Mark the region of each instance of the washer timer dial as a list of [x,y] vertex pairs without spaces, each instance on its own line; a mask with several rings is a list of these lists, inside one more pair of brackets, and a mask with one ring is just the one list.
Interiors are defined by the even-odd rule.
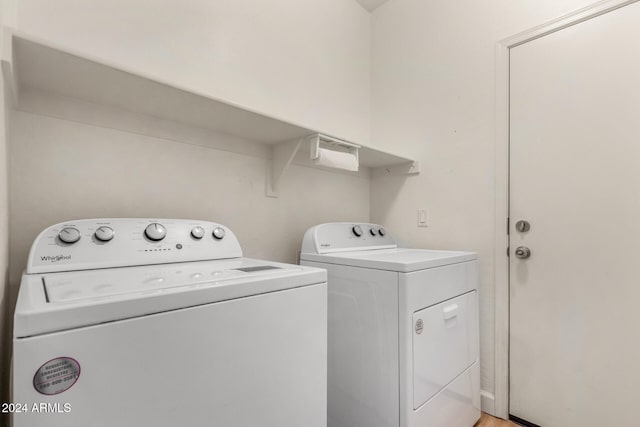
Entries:
[[144,232],[145,236],[149,239],[153,241],[159,241],[165,238],[166,234],[166,228],[162,224],[156,223],[152,223],[147,226]]

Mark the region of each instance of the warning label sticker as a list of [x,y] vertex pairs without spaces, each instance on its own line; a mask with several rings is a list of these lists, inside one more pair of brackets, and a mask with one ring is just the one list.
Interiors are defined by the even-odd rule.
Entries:
[[33,379],[33,387],[40,393],[46,395],[53,395],[61,393],[72,387],[76,382],[80,375],[80,365],[75,359],[67,357],[60,357],[51,360],[43,364],[36,372]]

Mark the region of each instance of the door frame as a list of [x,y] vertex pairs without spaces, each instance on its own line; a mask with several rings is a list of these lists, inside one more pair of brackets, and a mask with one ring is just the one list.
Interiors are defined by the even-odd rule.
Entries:
[[507,253],[509,238],[507,229],[509,212],[509,125],[510,49],[539,38],[634,3],[640,0],[604,0],[499,41],[496,46],[496,107],[495,180],[496,207],[495,226],[495,256],[494,361],[494,396],[493,407],[489,404],[484,410],[502,418],[508,419],[509,413],[509,260]]

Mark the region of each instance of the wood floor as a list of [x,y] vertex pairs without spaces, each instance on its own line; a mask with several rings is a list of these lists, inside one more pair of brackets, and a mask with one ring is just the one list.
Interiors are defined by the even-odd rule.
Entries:
[[497,418],[495,418],[487,414],[483,413],[479,421],[475,425],[474,427],[517,427],[517,425],[509,421],[507,421]]

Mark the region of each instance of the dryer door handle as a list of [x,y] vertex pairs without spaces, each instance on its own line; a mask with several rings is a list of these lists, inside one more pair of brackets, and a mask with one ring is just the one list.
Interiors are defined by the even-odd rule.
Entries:
[[443,308],[443,316],[444,320],[448,320],[453,318],[457,316],[459,307],[457,304],[452,304]]

